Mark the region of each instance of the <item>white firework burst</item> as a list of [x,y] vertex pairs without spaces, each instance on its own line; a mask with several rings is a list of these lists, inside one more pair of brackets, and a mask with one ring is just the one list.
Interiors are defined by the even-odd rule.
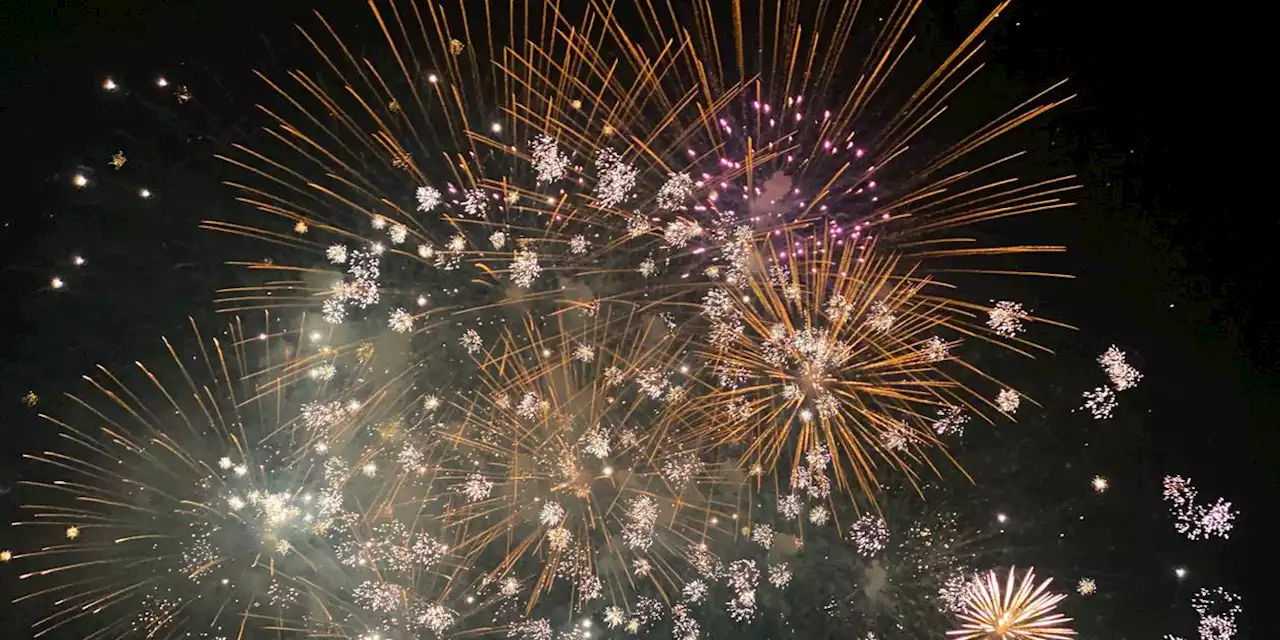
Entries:
[[429,212],[436,208],[442,200],[441,193],[433,187],[427,186],[421,186],[416,189],[415,195],[417,203],[417,210],[423,212]]

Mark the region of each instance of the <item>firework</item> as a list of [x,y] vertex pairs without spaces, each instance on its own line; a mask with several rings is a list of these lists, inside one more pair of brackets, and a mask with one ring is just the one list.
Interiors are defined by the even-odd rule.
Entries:
[[[1015,185],[1016,176],[1002,175],[1013,158],[968,160],[971,152],[1058,102],[1041,93],[973,134],[916,144],[976,65],[979,37],[999,8],[900,105],[880,95],[888,67],[878,61],[863,69],[870,81],[859,90],[839,79],[860,48],[850,44],[847,27],[809,29],[760,19],[759,34],[738,35],[738,49],[762,53],[752,59],[727,52],[730,39],[714,33],[711,24],[742,23],[742,10],[700,3],[685,20],[656,3],[623,9],[536,6],[519,16],[432,5],[429,22],[376,2],[371,5],[387,42],[378,48],[349,47],[326,21],[306,39],[320,52],[321,70],[269,81],[281,104],[263,106],[274,122],[264,138],[223,158],[244,174],[231,185],[254,211],[249,222],[207,221],[206,227],[262,241],[270,259],[240,262],[269,283],[219,291],[219,309],[302,307],[319,310],[335,329],[404,358],[388,366],[431,389],[430,421],[366,425],[364,409],[317,397],[304,425],[308,451],[327,448],[380,487],[351,535],[406,542],[372,524],[389,520],[432,527],[432,538],[461,557],[448,579],[420,581],[363,574],[371,593],[399,589],[401,603],[354,607],[389,625],[395,617],[440,634],[462,615],[442,593],[514,580],[532,594],[524,610],[529,619],[509,626],[511,636],[549,638],[553,629],[528,613],[556,581],[572,583],[574,609],[596,600],[624,605],[609,619],[634,631],[655,617],[642,603],[666,601],[672,586],[690,585],[690,571],[709,580],[725,572],[707,546],[740,512],[752,523],[754,549],[772,548],[771,528],[752,514],[717,502],[722,484],[763,486],[765,473],[790,474],[791,496],[769,495],[766,501],[798,528],[841,522],[832,485],[873,494],[881,484],[875,469],[898,469],[912,477],[946,454],[939,435],[958,432],[960,413],[980,421],[989,400],[968,389],[967,379],[984,377],[965,353],[983,341],[1028,351],[1038,348],[1010,337],[1029,318],[1020,306],[1005,314],[1018,323],[983,327],[984,306],[965,302],[946,277],[951,261],[1056,250],[1056,246],[992,246],[950,232],[967,224],[1067,205],[1068,179]],[[764,565],[725,559],[736,584],[755,572],[729,602],[732,617],[750,619],[756,613],[755,584]],[[877,49],[890,59],[905,52],[912,9],[894,14],[879,33]],[[315,383],[343,383],[352,372],[314,361]],[[697,632],[688,610],[672,611],[678,638]],[[665,583],[662,599],[640,600],[637,583]],[[377,446],[354,446],[355,434],[376,432]],[[777,15],[796,15],[798,4],[778,2]],[[823,51],[821,66],[804,62],[805,51]]]
[[[299,449],[296,437],[320,427],[335,433],[338,421],[353,419],[342,400],[355,389],[330,388],[306,375],[318,354],[299,353],[283,358],[284,347],[257,337],[248,338],[238,321],[220,339],[204,340],[197,329],[194,343],[164,341],[172,371],[138,364],[141,375],[134,381],[101,367],[97,376],[85,378],[101,397],[68,395],[74,409],[84,410],[86,421],[41,414],[64,433],[69,449],[26,455],[55,474],[51,479],[30,479],[23,484],[44,498],[27,507],[32,517],[18,525],[55,529],[60,542],[47,544],[39,551],[12,554],[13,560],[40,566],[21,575],[33,588],[21,601],[42,602],[54,595],[53,610],[36,624],[37,636],[86,622],[114,634],[128,630],[153,638],[193,623],[217,629],[238,624],[239,612],[270,604],[275,625],[298,598],[280,594],[312,590],[297,579],[312,562],[333,562],[322,540],[343,516],[343,493],[350,482],[345,463],[332,464]],[[269,390],[287,381],[337,400],[318,399],[300,405]],[[285,376],[279,379],[259,378],[263,361]]]
[[1166,476],[1163,481],[1163,498],[1170,506],[1170,512],[1175,518],[1175,529],[1192,541],[1215,536],[1227,539],[1233,527],[1236,511],[1232,509],[1231,503],[1219,498],[1213,503],[1208,505],[1197,502],[1197,491],[1188,479],[1178,476]]
[[961,640],[979,640],[987,638],[1038,640],[1068,639],[1076,636],[1075,632],[1065,625],[1072,620],[1055,611],[1057,605],[1067,596],[1045,592],[1053,580],[1047,580],[1037,586],[1035,582],[1034,569],[1030,569],[1016,582],[1016,569],[1012,569],[1003,588],[994,572],[989,572],[985,579],[975,579],[964,609],[959,615],[963,623],[960,629],[948,632],[948,636]]

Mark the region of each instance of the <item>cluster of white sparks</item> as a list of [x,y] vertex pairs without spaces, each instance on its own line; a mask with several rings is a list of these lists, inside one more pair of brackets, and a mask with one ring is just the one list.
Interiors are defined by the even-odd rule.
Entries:
[[1083,408],[1089,411],[1094,419],[1106,419],[1110,418],[1118,404],[1114,390],[1109,386],[1104,385],[1089,391],[1085,391],[1082,395],[1085,400]]
[[659,515],[658,506],[654,499],[646,495],[642,495],[632,499],[627,506],[626,513],[626,522],[624,523],[622,536],[624,542],[628,548],[641,551],[649,549],[653,542],[654,527]]
[[734,597],[726,603],[726,609],[732,619],[738,622],[744,622],[753,618],[757,609],[756,594],[756,588],[759,578],[759,572],[754,560],[746,559],[742,559],[731,562],[727,569],[726,584],[734,593]]
[[889,539],[889,532],[886,521],[882,517],[875,515],[863,515],[850,526],[849,538],[861,555],[869,557],[874,555],[885,549]]
[[639,170],[627,163],[618,152],[610,148],[604,148],[599,151],[596,159],[597,179],[595,187],[595,193],[599,206],[606,208],[613,207],[628,199],[635,184]]
[[1163,480],[1163,499],[1170,504],[1170,510],[1175,519],[1175,529],[1192,541],[1215,536],[1228,539],[1233,526],[1236,513],[1232,508],[1232,504],[1219,498],[1213,503],[1208,505],[1197,502],[1197,491],[1188,479],[1180,476],[1166,476]]
[[672,173],[655,195],[655,204],[659,210],[670,210],[678,208],[692,196],[695,184],[691,177],[686,173]]
[[1007,338],[1012,338],[1024,331],[1024,323],[1029,317],[1028,312],[1024,310],[1022,304],[1012,301],[999,301],[989,312],[989,316],[986,325],[997,334]]
[[995,401],[997,407],[1001,412],[1012,415],[1016,412],[1020,405],[1021,401],[1021,397],[1019,393],[1012,389],[1003,389],[997,393]]
[[933,424],[934,431],[940,436],[950,435],[963,436],[964,428],[970,418],[962,412],[961,408],[953,406],[949,406],[943,408],[938,411],[938,415]]
[[467,499],[470,502],[477,502],[488,498],[493,488],[493,483],[482,474],[478,472],[473,472],[467,476],[466,481],[456,487]]
[[538,261],[538,254],[533,250],[526,248],[516,252],[514,261],[511,268],[512,281],[522,288],[530,288],[542,271]]
[[1098,359],[1111,382],[1112,386],[1118,391],[1126,390],[1135,387],[1142,378],[1142,374],[1126,361],[1126,354],[1115,345],[1111,345]]
[[1232,640],[1238,632],[1236,618],[1241,611],[1239,595],[1217,587],[1215,588],[1200,588],[1192,600],[1192,606],[1199,617],[1197,628],[1201,640]]
[[565,154],[561,152],[554,139],[544,134],[540,134],[533,141],[531,145],[531,157],[539,184],[551,183],[563,178],[571,163],[571,159]]

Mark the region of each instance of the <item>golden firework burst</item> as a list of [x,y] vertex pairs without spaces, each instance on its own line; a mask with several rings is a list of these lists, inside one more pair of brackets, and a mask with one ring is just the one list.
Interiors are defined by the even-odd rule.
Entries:
[[1067,625],[1072,619],[1054,611],[1066,595],[1047,592],[1052,580],[1048,579],[1036,586],[1033,568],[1029,569],[1018,582],[1015,568],[1011,568],[1003,588],[994,571],[988,573],[984,580],[981,575],[975,578],[959,617],[963,622],[961,628],[948,632],[948,636],[954,640],[1071,640],[1077,633]]

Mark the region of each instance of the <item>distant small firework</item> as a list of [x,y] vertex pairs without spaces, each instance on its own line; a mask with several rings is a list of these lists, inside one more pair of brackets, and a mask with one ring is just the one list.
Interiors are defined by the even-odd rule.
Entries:
[[889,539],[889,531],[885,520],[877,515],[864,515],[854,522],[850,529],[849,538],[854,544],[860,554],[864,556],[872,556],[884,549]]
[[1082,408],[1088,410],[1094,419],[1102,420],[1111,418],[1117,405],[1116,394],[1112,388],[1105,385],[1083,393],[1085,402]]
[[1024,322],[1029,318],[1029,314],[1025,311],[1020,303],[1009,301],[999,301],[989,312],[989,316],[986,325],[997,334],[1007,338],[1012,338],[1024,331]]
[[1013,415],[1019,408],[1021,401],[1021,397],[1019,393],[1012,389],[1003,389],[998,393],[995,401],[998,409],[1006,414]]
[[1105,476],[1097,475],[1091,480],[1091,485],[1095,492],[1099,493],[1103,493],[1109,489],[1109,480]]
[[1118,391],[1126,390],[1135,387],[1143,376],[1140,372],[1126,361],[1126,353],[1113,344],[1097,359],[1108,376],[1113,387]]
[[969,420],[968,416],[964,414],[961,408],[953,406],[949,406],[939,410],[937,416],[932,425],[935,432],[940,436],[954,435],[958,437],[963,436],[965,426]]
[[1241,611],[1240,596],[1220,587],[1199,589],[1192,600],[1192,607],[1199,616],[1197,628],[1201,640],[1232,640],[1238,632],[1236,620]]
[[1090,578],[1081,578],[1077,584],[1077,592],[1083,596],[1089,596],[1095,594],[1097,587],[1096,582]]
[[1055,611],[1056,607],[1067,596],[1046,591],[1053,580],[1047,580],[1036,587],[1034,569],[1029,569],[1019,582],[1016,578],[1016,569],[1011,568],[1003,589],[994,571],[988,573],[985,580],[976,577],[964,610],[959,615],[963,623],[960,629],[946,632],[954,640],[982,640],[992,638],[1026,640],[1069,640],[1076,635],[1075,631],[1065,625],[1072,620]]
[[1175,517],[1175,529],[1192,541],[1215,536],[1227,539],[1232,529],[1237,512],[1232,509],[1232,504],[1219,497],[1213,504],[1207,505],[1197,502],[1197,491],[1188,479],[1180,476],[1166,476],[1163,481],[1163,499],[1170,504],[1170,513]]

